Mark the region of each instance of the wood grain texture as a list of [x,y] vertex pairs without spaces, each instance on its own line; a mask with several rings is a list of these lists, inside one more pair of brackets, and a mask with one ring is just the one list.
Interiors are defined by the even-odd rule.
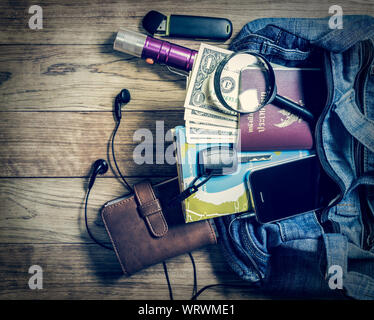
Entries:
[[[0,120],[0,177],[80,177],[88,175],[92,164],[98,158],[107,158],[108,141],[112,133],[115,123],[111,112],[93,112],[89,113],[79,112],[2,112]],[[183,112],[132,112],[124,113],[122,123],[117,134],[115,148],[118,165],[125,176],[177,176],[176,167],[164,161],[164,164],[156,164],[157,156],[162,163],[162,158],[167,147],[171,145],[171,142],[165,142],[165,147],[161,141],[156,144],[156,120],[161,128],[158,138],[177,125],[183,125]],[[142,132],[137,132],[138,139],[134,141],[134,133],[142,129],[153,136],[150,147],[153,164],[137,164],[133,157],[135,148],[141,143],[146,144]],[[107,176],[113,176],[112,172],[108,172]]]
[[[139,142],[133,141],[134,133],[141,128],[149,130],[155,139],[156,121],[164,121],[164,133],[169,129],[183,123],[183,106],[185,91],[185,78],[169,73],[162,65],[149,66],[142,60],[113,51],[112,47],[116,32],[121,26],[142,32],[141,19],[150,10],[157,10],[165,14],[185,14],[224,17],[232,20],[235,36],[247,21],[265,17],[326,17],[330,4],[323,0],[312,1],[298,0],[275,1],[249,0],[193,0],[188,2],[169,0],[155,2],[150,0],[48,0],[36,2],[31,0],[0,1],[0,299],[169,299],[168,292],[161,264],[151,267],[129,278],[122,276],[118,261],[113,253],[99,247],[88,237],[84,225],[83,214],[85,190],[90,169],[94,160],[107,157],[109,139],[115,124],[112,114],[113,100],[121,88],[129,88],[133,100],[124,108],[122,124],[116,139],[116,153],[119,166],[132,184],[147,177],[156,182],[176,175],[176,166],[168,164],[150,164],[138,165],[134,162],[133,151]],[[194,251],[197,266],[199,286],[225,282],[243,282],[229,268],[218,245]],[[92,191],[88,209],[89,223],[94,234],[103,242],[109,242],[98,213],[104,203],[125,193],[123,185],[109,172],[103,177],[99,177]],[[187,254],[168,261],[170,277],[176,299],[189,299],[192,288],[192,266]],[[221,288],[207,291],[202,297],[208,299],[249,299],[274,298],[255,291]],[[339,2],[346,14],[374,14],[373,0],[346,0]],[[44,273],[44,289],[33,291],[28,288],[28,268],[35,264],[42,266]],[[36,3],[43,8],[43,29],[36,31],[28,29],[28,8]],[[170,38],[170,41],[197,50],[201,42]],[[153,159],[162,155],[169,142],[164,145],[151,144]],[[227,47],[230,41],[212,44]]]
[[17,46],[3,46],[0,51],[0,111],[107,111],[112,109],[114,98],[122,88],[127,88],[131,94],[131,102],[123,109],[130,110],[182,110],[184,104],[186,81],[184,77],[176,75],[168,71],[165,66],[156,65],[150,66],[144,60],[114,51],[112,45],[100,46],[73,46],[69,45],[63,46],[15,45]]
[[[19,299],[168,299],[168,294],[161,264],[129,277],[123,276],[115,254],[99,247],[88,237],[84,224],[83,202],[85,191],[86,179],[0,179],[0,272],[0,298]],[[89,224],[92,232],[101,242],[110,243],[98,213],[102,205],[109,200],[123,195],[126,191],[122,184],[113,178],[98,178],[92,193],[88,210]],[[194,252],[198,272],[200,286],[214,283],[238,281],[227,265],[218,246],[211,246]],[[187,298],[192,288],[192,265],[186,255],[168,260],[168,266],[176,298]],[[44,290],[33,291],[28,288],[27,283],[30,276],[27,272],[29,267],[34,264],[41,265],[44,273]],[[224,290],[212,290],[205,298],[223,298]],[[235,292],[234,297],[250,293],[240,290]],[[139,179],[129,179],[129,183],[136,183]],[[151,179],[154,184],[163,179]]]
[[[328,10],[332,3],[321,0],[314,1],[296,0],[279,1],[243,0],[234,0],[228,1],[194,0],[187,3],[172,0],[160,1],[143,0],[139,1],[129,0],[116,0],[112,1],[86,0],[81,1],[67,0],[63,1],[55,0],[47,0],[40,3],[43,8],[43,30],[33,31],[28,28],[28,21],[31,16],[28,12],[28,8],[36,2],[29,0],[27,1],[5,1],[0,4],[0,43],[5,44],[95,44],[112,43],[114,33],[121,26],[143,31],[140,25],[142,17],[150,10],[156,10],[166,14],[179,14],[202,15],[225,17],[233,21],[234,36],[245,23],[256,18],[273,17],[324,17],[329,15]],[[373,1],[359,0],[344,0],[339,2],[343,9],[345,14],[373,14]],[[189,43],[184,41],[179,43]]]
[[[88,237],[83,220],[83,201],[87,179],[39,178],[0,179],[0,299],[165,299],[169,298],[162,266],[157,264],[129,277],[124,276],[114,253],[98,246]],[[193,255],[197,269],[198,287],[219,283],[246,284],[230,268],[219,245],[211,245],[195,251]],[[98,214],[102,205],[109,200],[123,195],[127,191],[115,178],[98,178],[89,201],[88,213],[90,229],[99,240],[109,244],[108,239]],[[193,278],[192,264],[187,255],[182,255],[166,261],[175,299],[189,299],[192,288]],[[200,297],[204,299],[276,299],[281,297],[271,294],[261,293],[252,289],[219,287],[208,291]],[[34,264],[43,267],[43,290],[30,290],[28,286],[28,268]],[[141,178],[128,179],[130,183],[137,183]],[[162,178],[151,179],[153,183],[161,182]]]
[[[0,179],[0,243],[93,243],[86,232],[84,220],[84,201],[88,179],[76,178],[50,178],[26,179],[18,178],[16,179]],[[106,178],[98,177],[91,192],[88,204],[88,219],[90,228],[95,236],[101,241],[109,243],[109,239],[106,233],[99,213],[103,205],[108,201],[125,195],[129,192],[117,178]],[[127,181],[131,184],[139,182],[144,178],[131,178]],[[150,178],[151,182],[155,183],[165,180],[165,178]]]
[[[162,266],[158,265],[149,268],[130,277],[123,276],[117,259],[114,253],[99,247],[88,237],[84,224],[83,201],[87,179],[64,179],[60,178],[44,179],[0,179],[0,299],[160,299],[168,299],[168,294]],[[215,245],[198,250],[193,253],[197,267],[199,286],[216,283],[241,282],[232,272],[226,263],[219,246]],[[123,195],[126,191],[122,184],[113,178],[98,178],[89,201],[88,215],[91,231],[101,242],[110,243],[98,214],[102,205],[109,200]],[[176,299],[188,299],[192,288],[193,275],[191,262],[186,254],[169,260],[167,264]],[[203,297],[207,299],[222,299],[230,293],[232,298],[258,298],[267,296],[259,296],[248,290],[226,290],[219,289],[208,291]],[[27,285],[29,277],[28,268],[36,264],[43,268],[43,290],[30,290]],[[162,178],[150,179],[154,183],[160,182]],[[129,179],[129,183],[135,183],[141,179]]]
[[[28,9],[32,1],[15,1],[0,3],[0,44],[12,44],[12,46],[1,46],[0,55],[0,111],[46,111],[104,111],[112,106],[114,96],[124,87],[130,89],[133,100],[127,107],[129,110],[182,109],[184,100],[185,79],[168,71],[164,66],[150,66],[140,59],[114,51],[112,47],[115,34],[121,25],[144,32],[139,25],[142,17],[151,8],[165,13],[196,14],[206,14],[212,12],[216,15],[230,18],[234,25],[234,36],[246,22],[257,18],[273,16],[278,17],[286,16],[327,17],[329,5],[323,1],[252,1],[191,1],[185,6],[178,6],[175,1],[163,1],[156,3],[149,1],[67,1],[47,0],[40,4],[44,9],[44,29],[36,31],[28,29]],[[338,4],[342,6],[344,14],[374,14],[374,1],[343,1]],[[173,42],[195,49],[199,48],[199,41],[172,39]],[[229,40],[225,43],[212,43],[222,47],[228,47]]]
[[[162,265],[158,264],[129,277],[123,275],[117,259],[113,252],[101,248],[96,245],[25,244],[0,244],[0,299],[146,299],[169,299],[168,291]],[[199,288],[206,285],[217,283],[237,283],[241,281],[228,267],[217,245],[195,251],[193,255],[196,263]],[[192,291],[193,277],[192,265],[188,255],[183,255],[167,261],[168,271],[173,288],[173,292],[176,299],[190,299]],[[235,299],[259,299],[268,297],[248,289],[237,289],[218,288],[209,290],[200,297],[206,299],[224,299],[228,297]],[[28,281],[31,276],[28,272],[29,266],[38,265],[43,268],[43,290],[29,290]]]

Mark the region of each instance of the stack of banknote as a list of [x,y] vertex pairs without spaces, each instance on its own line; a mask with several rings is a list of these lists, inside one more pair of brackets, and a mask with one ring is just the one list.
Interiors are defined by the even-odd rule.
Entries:
[[198,54],[194,63],[193,69],[188,80],[187,92],[184,106],[185,110],[184,118],[185,122],[187,143],[235,143],[238,136],[238,114],[223,107],[219,102],[215,93],[214,86],[214,74],[216,69],[219,64],[231,51],[202,43]]

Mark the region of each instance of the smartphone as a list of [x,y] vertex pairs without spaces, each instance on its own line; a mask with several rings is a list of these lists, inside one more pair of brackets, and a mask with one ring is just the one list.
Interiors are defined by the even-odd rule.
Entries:
[[339,191],[335,182],[324,172],[316,155],[311,155],[307,157],[253,170],[248,177],[248,182],[250,193],[251,202],[255,212],[257,221],[261,223],[270,223],[314,210],[320,209],[328,205],[328,203],[338,195]]

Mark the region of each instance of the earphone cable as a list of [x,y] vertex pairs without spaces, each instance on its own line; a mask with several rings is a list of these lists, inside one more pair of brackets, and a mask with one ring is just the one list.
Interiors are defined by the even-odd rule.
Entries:
[[241,284],[225,283],[208,285],[199,290],[191,299],[192,300],[196,300],[202,293],[208,289],[215,287],[227,287],[236,288],[253,289],[257,289],[263,285],[263,278],[259,269],[257,265],[251,256],[247,253],[239,242],[235,240],[233,236],[232,237],[231,229],[232,223],[238,219],[240,217],[235,217],[230,223],[228,229],[229,234],[231,239],[240,249],[243,254],[249,259],[251,264],[253,267],[256,274],[259,279],[259,285],[255,282],[247,284]]
[[[117,171],[122,180],[130,192],[133,192],[133,188],[130,185],[126,180],[120,170],[116,160],[115,153],[114,145],[115,139],[120,123],[120,121],[118,120],[112,134],[111,145],[112,155],[113,161],[115,165]],[[173,293],[168,273],[168,270],[165,262],[163,262],[163,266],[165,277],[167,282],[170,300],[173,300]]]
[[[113,247],[110,247],[104,244],[95,238],[90,229],[88,223],[87,211],[88,201],[91,189],[88,189],[85,200],[85,209],[84,207],[85,213],[85,224],[87,232],[92,240],[97,244],[104,248],[109,250],[114,251]],[[163,262],[164,273],[166,278],[167,283],[169,292],[170,300],[173,300],[173,294],[171,285],[168,273],[167,267],[165,262]]]
[[87,209],[88,204],[88,200],[90,193],[91,189],[88,189],[87,194],[86,192],[85,205],[85,209],[84,207],[85,213],[85,224],[87,232],[91,239],[97,244],[104,248],[112,251],[114,250],[113,247],[110,247],[102,243],[94,237],[94,236],[91,232],[88,224]]
[[191,299],[192,300],[196,300],[202,293],[208,289],[216,287],[221,287],[236,288],[249,289],[253,289],[258,288],[253,284],[245,284],[221,283],[219,284],[214,284],[208,285],[199,290]]
[[169,293],[170,300],[173,300],[173,293],[169,277],[167,266],[165,261],[163,262],[162,262],[164,270],[165,277],[167,282]]
[[192,297],[194,297],[197,293],[197,273],[196,266],[192,253],[189,252],[188,254],[191,260],[191,261],[193,268],[193,273],[194,281],[193,286]]
[[114,146],[115,137],[117,133],[120,123],[118,120],[112,134],[111,145],[113,162],[114,162],[118,174],[130,192],[133,192],[133,189],[128,182],[127,182],[119,168],[119,167],[116,160]]
[[[208,285],[197,291],[197,278],[196,265],[193,257],[191,253],[188,253],[193,267],[194,279],[192,296],[191,300],[195,300],[206,290],[210,288],[222,286],[220,287],[246,288],[258,288],[257,283],[243,285],[237,284],[216,284]],[[111,142],[112,156],[118,174],[128,189],[133,192],[133,190],[122,174],[118,166],[115,155],[114,145],[115,137],[117,133],[120,123],[120,121],[117,121],[115,128],[113,131]],[[231,232],[231,228],[232,222],[236,220],[236,218],[229,224],[229,233],[230,237],[235,244],[239,246],[241,250],[250,261],[259,279],[261,285],[263,280],[259,270],[256,264],[250,256],[251,255],[247,254],[240,244],[233,238]],[[171,285],[167,267],[165,262],[163,262],[164,273],[167,282],[170,300],[173,300],[173,293]],[[199,187],[207,182],[213,176],[209,174],[209,176],[198,184],[197,187]],[[113,250],[113,249],[106,246],[98,242],[89,232],[90,235],[96,243],[100,244],[102,247]]]
[[[194,280],[191,300],[194,300],[207,289],[220,286],[225,287],[252,288],[258,287],[257,282],[248,285],[232,284],[227,283],[207,285],[198,291],[197,288],[197,274],[196,265],[193,256],[189,251],[189,255],[193,268],[193,274]],[[108,157],[110,160],[109,153],[109,146],[111,145],[112,156],[114,164],[118,174],[121,178],[126,187],[133,193],[133,189],[126,180],[120,170],[116,160],[114,146],[115,139],[120,123],[120,114],[116,116],[117,122],[112,134],[111,140],[111,144],[108,144]],[[108,250],[114,251],[114,248],[112,246],[108,246],[100,241],[92,234],[88,224],[87,209],[88,205],[88,201],[91,189],[94,180],[96,176],[92,176],[86,195],[85,200],[84,210],[85,218],[85,224],[87,232],[90,237],[95,243]],[[263,279],[257,265],[249,255],[237,241],[233,237],[231,233],[231,224],[238,218],[235,218],[229,225],[229,233],[232,240],[234,242],[239,246],[241,250],[248,258],[253,266],[261,284]],[[168,287],[170,299],[173,300],[173,293],[167,268],[166,262],[164,260],[163,265],[164,271]],[[212,177],[212,172],[204,179],[195,186],[194,183],[196,183],[197,179],[193,181],[194,188],[198,188],[205,183]],[[107,167],[104,172],[97,171],[101,174],[106,172]],[[111,168],[114,174],[115,173],[112,166]]]
[[[197,293],[197,278],[196,265],[193,257],[191,253],[189,252],[188,254],[191,260],[191,261],[193,268],[193,273],[194,281],[193,286],[192,297],[194,297]],[[168,287],[170,300],[173,300],[173,293],[171,284],[166,263],[164,260],[163,265],[164,271]]]

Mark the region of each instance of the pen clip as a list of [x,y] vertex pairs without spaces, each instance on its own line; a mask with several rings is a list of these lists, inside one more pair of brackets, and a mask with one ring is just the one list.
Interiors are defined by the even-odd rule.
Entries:
[[186,77],[187,80],[189,76],[189,73],[186,73],[182,72],[179,70],[175,68],[171,67],[167,65],[166,64],[167,69],[171,72],[180,76]]

